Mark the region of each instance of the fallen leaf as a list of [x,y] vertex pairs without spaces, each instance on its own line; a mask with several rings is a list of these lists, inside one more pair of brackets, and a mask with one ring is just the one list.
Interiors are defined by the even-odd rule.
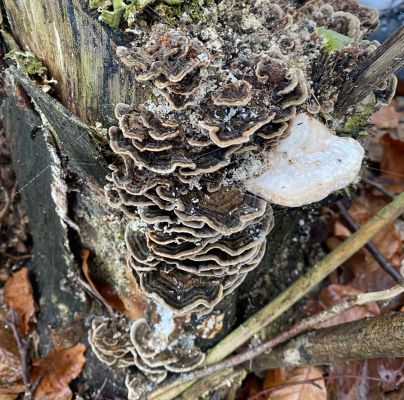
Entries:
[[[368,366],[366,361],[361,360],[355,361],[333,364],[330,368],[329,373],[328,387],[333,399],[338,400],[349,400],[368,399],[368,387],[369,381],[365,378],[359,378],[361,377],[368,377]],[[349,378],[345,376],[338,378],[341,375],[352,375],[358,377],[358,378]]]
[[[378,305],[375,303],[368,303],[368,304],[353,307],[337,315],[333,318],[318,325],[317,328],[323,328],[345,323],[356,320],[362,319],[368,316],[378,315],[380,312]],[[362,291],[351,286],[347,285],[331,284],[322,290],[320,294],[320,300],[323,307],[328,308],[339,303],[345,299],[363,293]]]
[[9,308],[15,310],[19,318],[20,323],[19,327],[22,334],[27,335],[30,331],[34,322],[35,306],[31,284],[29,280],[28,272],[28,268],[22,268],[11,276],[6,282],[4,288],[4,295],[5,301]]
[[1,386],[10,386],[22,378],[21,369],[20,357],[17,345],[13,334],[11,330],[2,322],[0,322],[0,382]]
[[[247,400],[257,395],[262,389],[262,385],[259,381],[256,376],[255,376],[251,374],[247,376],[247,377],[243,382],[242,386],[238,395],[237,400]],[[256,400],[264,400],[265,396],[264,395],[256,398]]]
[[[328,385],[330,391],[335,400],[355,400],[359,399],[374,400],[378,400],[387,399],[386,394],[390,394],[402,384],[404,379],[404,358],[383,358],[367,360],[360,360],[334,364],[330,368],[330,377]],[[354,375],[358,378],[337,377],[337,375]],[[370,380],[366,377],[371,377],[379,379],[381,381]]]
[[386,188],[392,192],[399,193],[404,190],[404,142],[399,140],[393,139],[388,133],[380,139],[380,143],[383,149],[383,152],[380,164],[381,164],[381,173],[380,180],[386,182]]
[[95,277],[91,274],[89,261],[90,251],[87,249],[82,249],[82,269],[85,276],[88,282],[95,294],[99,298],[116,310],[123,313],[125,311],[125,307],[122,301],[110,283]]
[[342,223],[338,220],[337,220],[334,225],[334,231],[333,233],[336,237],[344,239],[350,236],[351,235],[351,231]]
[[72,399],[72,393],[68,385],[74,379],[80,374],[86,359],[84,355],[87,347],[80,343],[70,348],[64,349],[55,349],[49,352],[45,358],[32,360],[31,381],[35,383],[37,379],[40,379],[39,384],[35,392],[34,400],[68,400]]
[[[394,280],[383,270],[371,254],[363,248],[347,261],[342,268],[341,283],[349,284],[366,292],[371,291],[383,290],[395,284]],[[400,232],[396,224],[389,224],[372,239],[373,244],[392,266],[399,270],[402,258],[402,241]],[[355,199],[348,210],[350,215],[359,226],[363,225],[384,206],[389,202],[382,197],[374,195],[373,192],[368,190],[363,192],[363,194]]]
[[397,129],[399,122],[399,115],[396,109],[396,104],[390,104],[389,106],[381,107],[377,112],[372,115],[370,122],[380,129]]
[[285,368],[277,368],[275,369],[271,369],[266,371],[264,379],[263,388],[264,390],[281,384],[285,382],[287,378],[287,373]]
[[274,390],[267,395],[267,400],[327,400],[327,394],[324,379],[319,379],[312,383],[299,383],[299,382],[313,379],[322,378],[323,374],[322,371],[314,367],[303,367],[301,368],[295,368],[287,373],[286,379],[281,383],[284,384],[296,383],[296,384],[284,386]]

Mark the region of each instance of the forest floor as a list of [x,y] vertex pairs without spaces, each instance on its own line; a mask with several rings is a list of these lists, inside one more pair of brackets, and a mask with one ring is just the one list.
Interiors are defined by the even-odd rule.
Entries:
[[[56,348],[40,360],[37,350],[40,339],[35,331],[35,314],[40,312],[40,305],[35,302],[36,297],[31,260],[32,241],[29,234],[29,224],[21,199],[21,192],[14,174],[7,142],[0,125],[0,400],[8,400],[20,398],[47,399],[70,399],[73,395],[69,385],[78,377],[85,362],[85,345],[79,344],[70,348]],[[336,364],[326,368],[311,367],[269,370],[259,376],[247,375],[236,400],[268,400],[279,399],[288,400],[359,399],[404,399],[404,358],[384,358],[364,361],[355,361]],[[343,202],[356,225],[361,226],[396,195],[404,190],[404,97],[396,97],[391,105],[382,109],[372,117],[370,131],[371,135],[364,137],[369,156],[363,171],[363,180],[351,189],[351,198]],[[301,318],[317,313],[353,295],[386,289],[394,285],[394,281],[367,250],[362,249],[332,274],[319,294],[307,299]],[[311,242],[313,246],[320,246],[328,252],[335,248],[352,233],[337,207],[323,208],[320,216],[311,228]],[[404,219],[399,219],[374,237],[373,243],[391,267],[398,271],[403,268]],[[327,326],[335,325],[393,311],[404,310],[404,296],[387,303],[380,304],[372,303],[352,308],[327,322]],[[75,399],[88,398],[76,392]],[[99,400],[104,398],[100,387]]]

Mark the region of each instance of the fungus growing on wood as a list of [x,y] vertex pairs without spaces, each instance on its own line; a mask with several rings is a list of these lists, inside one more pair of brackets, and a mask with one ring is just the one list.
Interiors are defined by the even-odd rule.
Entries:
[[268,169],[261,175],[250,182],[246,186],[249,191],[275,204],[291,207],[296,207],[322,200],[329,194],[350,184],[358,177],[364,154],[364,150],[360,143],[352,138],[336,136],[324,125],[314,118],[306,114],[299,114],[294,119],[288,136],[280,141],[279,145],[268,154]]
[[395,84],[394,77],[381,85],[343,117],[334,114],[334,105],[349,73],[374,52],[378,43],[360,40],[375,28],[378,19],[374,10],[358,5],[356,0],[333,1],[315,0],[304,3],[251,1],[228,13],[228,6],[211,11],[209,28],[205,23],[187,25],[186,18],[177,30],[160,24],[142,27],[129,47],[117,47],[117,54],[124,65],[132,70],[138,83],[149,85],[153,97],[142,104],[118,104],[115,112],[120,125],[109,129],[111,148],[119,156],[111,167],[106,193],[110,205],[123,211],[128,221],[125,236],[128,263],[145,295],[171,309],[174,314],[207,313],[243,282],[247,273],[258,265],[265,251],[266,237],[274,223],[270,202],[296,207],[318,200],[353,181],[359,172],[364,149],[352,139],[335,136],[326,126],[337,132],[345,132],[344,127],[352,116],[367,104],[377,105],[389,99]]
[[135,366],[149,379],[159,384],[166,378],[168,372],[186,372],[198,367],[203,363],[205,356],[198,348],[193,345],[187,336],[178,336],[172,341],[162,332],[154,332],[145,319],[141,318],[133,322],[129,332],[124,329],[118,330],[110,319],[96,319],[92,320],[92,327],[89,333],[89,342],[93,351],[99,360],[109,366],[116,366],[120,368]]

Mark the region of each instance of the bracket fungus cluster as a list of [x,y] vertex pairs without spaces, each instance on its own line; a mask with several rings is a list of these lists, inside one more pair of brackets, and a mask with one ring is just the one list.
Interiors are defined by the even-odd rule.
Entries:
[[[377,48],[378,43],[363,40],[377,25],[377,12],[359,5],[356,0],[307,1],[279,0],[275,3],[268,0],[250,0],[236,6],[230,1],[208,6],[200,23],[191,20],[185,13],[179,17],[178,28],[155,23],[138,29],[130,47],[117,47],[117,54],[122,64],[130,70],[138,84],[150,87],[151,98],[141,104],[117,104],[115,112],[120,125],[109,130],[111,148],[118,157],[112,165],[105,190],[108,204],[124,212],[128,222],[126,229],[127,262],[144,293],[153,300],[168,307],[174,315],[207,314],[222,298],[236,289],[261,260],[265,251],[266,237],[274,225],[271,203],[294,207],[318,201],[356,180],[365,151],[355,139],[338,137],[353,115],[369,105],[375,107],[391,98],[395,85],[393,76],[344,116],[338,116],[334,109],[340,92],[349,74]],[[154,355],[134,345],[138,368],[159,380],[168,371],[177,370],[178,359],[164,351]],[[109,346],[99,354],[109,360]],[[126,355],[119,352],[119,362],[126,363]],[[152,367],[158,366],[158,372],[148,371]],[[144,332],[149,332],[143,320]],[[187,366],[199,364],[194,360]]]
[[118,329],[110,319],[97,318],[92,321],[92,325],[89,335],[89,341],[94,352],[99,359],[107,365],[119,368],[135,367],[143,373],[147,378],[156,383],[162,382],[169,372],[181,373],[189,371],[201,365],[206,356],[184,336],[170,341],[164,334],[156,334],[150,327],[146,320],[141,318],[133,322],[129,331]]

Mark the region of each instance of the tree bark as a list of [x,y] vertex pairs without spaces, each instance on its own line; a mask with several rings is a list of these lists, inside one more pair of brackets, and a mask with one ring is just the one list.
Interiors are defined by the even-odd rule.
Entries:
[[278,347],[268,354],[263,354],[243,366],[248,370],[258,372],[273,368],[292,366],[315,365],[326,365],[346,361],[384,357],[404,357],[404,313],[398,312],[343,324],[324,329],[309,332],[301,335],[285,344]]

